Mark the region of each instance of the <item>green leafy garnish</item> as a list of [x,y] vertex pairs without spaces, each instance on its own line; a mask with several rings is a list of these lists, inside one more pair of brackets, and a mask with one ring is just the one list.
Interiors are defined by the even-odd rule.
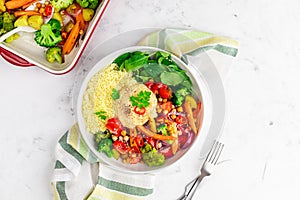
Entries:
[[104,111],[100,111],[93,113],[98,116],[96,117],[98,117],[103,120],[107,120],[105,119],[107,118],[105,114],[107,113]]
[[120,97],[119,91],[114,88],[113,87],[111,96],[113,100],[119,99]]
[[147,91],[141,91],[136,95],[138,96],[131,96],[130,99],[131,103],[132,101],[132,106],[137,106],[139,108],[147,107],[150,103],[150,98],[151,92]]

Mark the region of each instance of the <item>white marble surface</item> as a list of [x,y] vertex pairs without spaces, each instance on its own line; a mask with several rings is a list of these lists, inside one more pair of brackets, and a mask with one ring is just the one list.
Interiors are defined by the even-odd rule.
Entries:
[[[197,195],[200,199],[215,200],[226,199],[237,200],[284,199],[295,200],[300,199],[299,187],[300,173],[300,137],[299,133],[300,109],[300,92],[296,89],[300,82],[299,76],[300,46],[300,27],[300,2],[296,0],[285,1],[281,0],[248,1],[214,0],[153,0],[149,1],[143,0],[112,0],[84,54],[86,54],[98,44],[115,35],[130,30],[148,27],[184,27],[207,31],[237,39],[241,44],[239,55],[235,62],[225,83],[228,108],[226,125],[222,138],[226,145],[222,158],[224,162],[220,164],[214,174],[203,182]],[[0,58],[0,120],[0,199],[10,200],[19,199],[41,200],[53,198],[50,182],[54,161],[54,150],[57,140],[73,123],[71,107],[71,90],[77,69],[65,75],[59,76],[52,75],[35,67],[24,69],[15,67]],[[184,183],[179,180],[170,182],[168,191],[157,191],[165,194],[163,199],[168,199],[168,194],[181,194]]]

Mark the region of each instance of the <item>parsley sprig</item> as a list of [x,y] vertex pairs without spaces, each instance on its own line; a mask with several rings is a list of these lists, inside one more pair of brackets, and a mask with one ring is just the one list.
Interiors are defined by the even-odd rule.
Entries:
[[150,98],[151,92],[147,91],[141,91],[136,95],[138,96],[131,96],[130,99],[131,103],[132,101],[132,106],[135,106],[141,109],[142,108],[143,108],[147,107],[150,103]]
[[98,116],[96,117],[98,117],[103,120],[107,120],[105,119],[107,118],[105,114],[107,113],[104,111],[100,111],[93,113]]
[[113,87],[111,96],[113,100],[119,99],[120,97],[119,91],[114,88]]

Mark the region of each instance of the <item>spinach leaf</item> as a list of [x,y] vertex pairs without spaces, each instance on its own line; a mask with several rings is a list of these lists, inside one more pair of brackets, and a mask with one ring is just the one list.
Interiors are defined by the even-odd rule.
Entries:
[[125,53],[117,57],[113,62],[114,63],[118,65],[120,67],[125,61],[127,59],[132,55],[130,54],[132,53],[129,52]]
[[152,64],[145,65],[143,68],[143,70],[153,78],[155,82],[159,82],[160,81],[160,77],[161,73],[164,73],[162,72],[167,71],[167,67],[163,65],[160,65],[156,63],[150,63]]
[[147,63],[148,57],[147,55],[143,54],[135,54],[133,55],[129,58],[126,60],[125,61],[125,67],[126,71],[134,71],[140,68],[145,64]]
[[113,87],[111,96],[113,100],[119,99],[120,97],[119,91],[114,88]]
[[184,80],[184,78],[180,73],[176,72],[162,72],[160,76],[161,82],[168,85],[175,86],[183,82]]

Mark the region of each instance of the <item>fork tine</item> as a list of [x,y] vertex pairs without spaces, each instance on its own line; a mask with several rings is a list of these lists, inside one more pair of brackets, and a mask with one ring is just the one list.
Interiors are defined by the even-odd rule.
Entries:
[[215,165],[219,158],[224,146],[225,145],[217,141],[215,141],[206,159],[207,162],[211,162],[210,163]]
[[212,164],[216,165],[219,158],[222,152],[224,146],[225,145],[219,142],[217,142],[218,147],[217,148],[215,155],[213,159]]

